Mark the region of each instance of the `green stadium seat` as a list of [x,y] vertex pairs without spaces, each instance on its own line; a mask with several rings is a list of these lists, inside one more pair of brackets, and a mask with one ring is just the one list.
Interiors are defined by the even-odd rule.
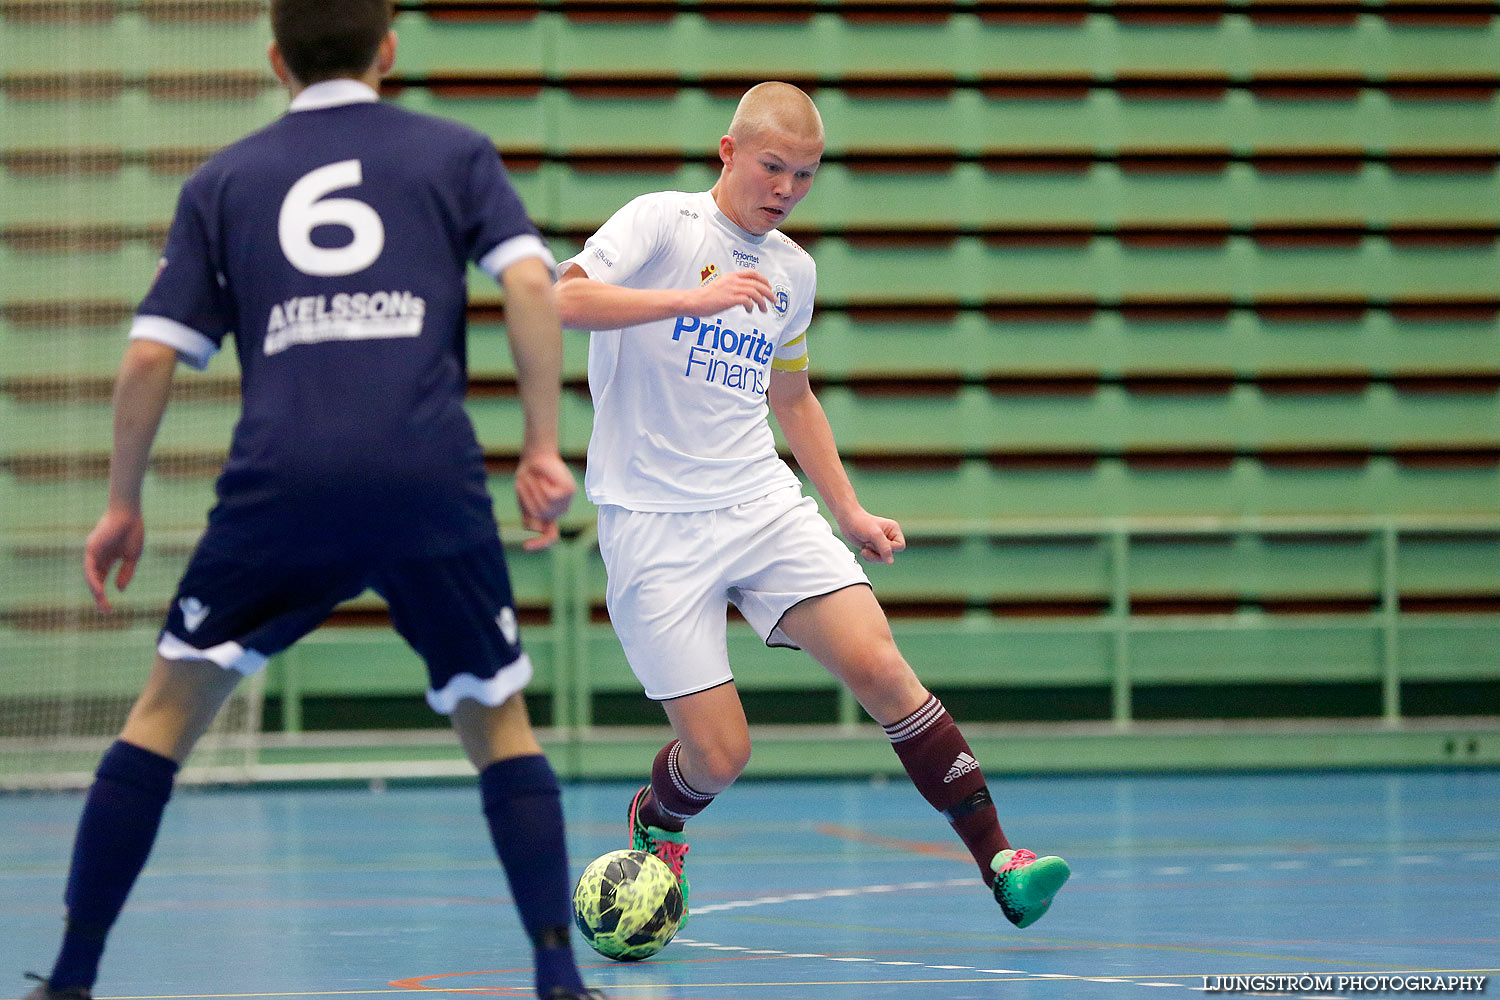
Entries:
[[[504,322],[472,321],[468,324],[468,349],[470,380],[514,380],[515,368]],[[587,334],[568,332],[563,337],[564,356],[562,377],[566,382],[586,379],[588,340]]]
[[[1000,506],[1007,500],[992,493],[988,465],[983,459],[931,460],[927,462],[888,463],[855,456],[845,462],[846,470],[863,506],[875,513],[900,519],[924,518],[949,520],[990,518],[998,515]],[[835,438],[841,437],[841,427],[834,425]]]
[[1166,600],[1228,597],[1236,602],[1344,602],[1376,604],[1381,589],[1382,541],[1377,534],[1356,531],[1348,534],[1284,535],[1261,533],[1146,536],[1132,539],[1128,581],[1132,600]]
[[[718,175],[717,169],[706,163],[665,163],[640,165],[626,162],[600,169],[590,169],[571,164],[548,164],[548,173],[552,200],[548,207],[548,216],[557,227],[580,231],[581,238],[587,237],[621,207],[639,195],[662,190],[705,191],[711,188]],[[711,144],[717,139],[715,132],[705,141]]]
[[[74,612],[93,606],[83,575],[83,534],[59,537],[53,535],[41,536],[45,541],[30,544],[23,538],[0,546],[0,571],[8,583],[0,597],[0,614],[13,615],[54,611]],[[152,542],[144,552],[129,587],[123,592],[115,592],[111,586],[110,600],[117,610],[146,614],[165,609],[188,558],[189,548],[183,545],[163,545]]]
[[91,253],[17,251],[10,243],[0,244],[0,268],[6,275],[3,295],[8,302],[23,300],[42,300],[71,295],[82,298],[138,301],[150,287],[160,259],[160,248],[138,241],[130,241],[109,252]]
[[615,17],[607,13],[580,15],[566,11],[552,33],[553,48],[546,67],[549,72],[566,76],[658,76],[662,69],[661,52],[674,52],[673,68],[677,74],[691,76],[722,53],[704,47],[702,22],[698,17],[668,14],[646,17],[634,17],[625,9]]
[[1400,629],[1401,675],[1404,682],[1419,681],[1464,682],[1491,675],[1499,648],[1494,630],[1485,618],[1472,614],[1407,616]]
[[1147,98],[1126,96],[1117,90],[1091,91],[1089,102],[1098,117],[1100,128],[1093,148],[1112,151],[1121,149],[1142,150],[1166,149],[1229,150],[1247,152],[1256,147],[1251,130],[1256,109],[1251,94],[1241,90],[1229,90],[1216,97]]
[[1350,172],[1338,170],[1281,172],[1237,164],[1230,168],[1238,204],[1245,204],[1249,222],[1300,219],[1356,219],[1373,223],[1382,223],[1389,220],[1385,197],[1389,176],[1383,165],[1371,164],[1356,167]]
[[1073,24],[1061,21],[984,18],[977,34],[989,61],[980,67],[989,73],[1002,68],[1008,73],[1019,76],[1029,74],[1088,75],[1104,68],[1108,56],[1115,48],[1116,20],[1106,14],[1083,17]]
[[1390,280],[1386,286],[1393,297],[1444,298],[1487,297],[1493,294],[1500,278],[1500,245],[1493,241],[1482,245],[1458,247],[1408,247],[1396,246],[1389,248]]
[[898,315],[885,321],[863,320],[839,310],[818,310],[809,331],[810,372],[813,378],[832,379],[863,376],[888,378],[946,376],[953,378],[982,377],[995,365],[1008,363],[1004,355],[992,350],[1000,325],[993,324],[994,335],[983,314],[974,309],[952,313]]
[[1461,597],[1471,595],[1493,596],[1500,593],[1500,534],[1493,532],[1475,532],[1471,534],[1439,534],[1414,531],[1401,538],[1396,571],[1397,588],[1405,596]]
[[809,249],[818,263],[819,299],[829,302],[979,302],[1003,294],[1017,297],[1036,296],[1088,295],[1096,285],[1098,259],[1091,252],[1024,251],[1011,253],[991,248],[980,238],[961,237],[946,241],[890,240],[870,241],[853,238],[821,238]]
[[227,99],[221,96],[192,99],[153,98],[142,88],[131,85],[113,97],[81,100],[39,100],[0,95],[0,116],[6,120],[8,136],[25,136],[27,148],[82,147],[131,148],[147,143],[153,147],[218,149],[267,124],[285,112],[288,100],[284,90],[267,86],[256,98]]
[[155,171],[140,163],[127,163],[104,173],[69,172],[60,158],[52,171],[43,173],[17,170],[14,166],[0,169],[0,229],[21,226],[68,226],[91,225],[138,226],[166,223],[170,219],[184,176]]
[[[8,457],[64,451],[109,451],[114,410],[107,395],[84,402],[68,400],[65,395],[47,402],[19,401],[9,392],[0,392],[0,418],[6,429],[0,453]],[[159,453],[208,452],[223,451],[239,414],[238,399],[205,400],[180,398],[173,403],[158,432],[155,447]]]
[[[426,670],[421,660],[391,628],[330,623],[319,628],[272,661],[268,668],[266,694],[281,699],[284,724],[289,714],[297,718],[302,699],[323,697],[402,696],[420,698],[426,689]],[[533,695],[549,692],[558,684],[557,628],[552,625],[532,624],[522,625],[522,642],[535,670],[526,691]],[[556,725],[560,720],[543,717],[533,720],[542,725]],[[289,712],[288,702],[298,703]]]
[[891,568],[871,563],[866,568],[883,602],[900,604],[904,610],[918,611],[923,603],[982,606],[1001,603],[1018,611],[1043,610],[1043,606],[1106,607],[1111,590],[1111,558],[1108,538],[1092,534],[1014,538],[986,537],[982,534],[950,537],[914,535]]
[[839,76],[873,74],[910,74],[967,80],[995,70],[1001,65],[993,44],[993,32],[983,31],[981,19],[975,14],[955,13],[945,17],[928,19],[845,19],[833,22],[826,38],[829,44],[802,64],[822,67],[824,73]]
[[6,45],[0,49],[0,75],[87,73],[112,70],[132,74],[161,71],[165,62],[174,71],[267,70],[266,43],[270,36],[269,17],[264,12],[252,17],[152,18],[148,9],[132,9],[121,3],[118,10],[105,19],[69,17],[33,20],[5,18]]
[[1346,23],[1261,23],[1241,15],[1231,15],[1232,24],[1227,25],[1236,37],[1236,66],[1259,76],[1290,76],[1314,71],[1333,74],[1358,74],[1372,71],[1386,43],[1383,18],[1353,16]]
[[127,709],[149,674],[159,624],[92,631],[87,629],[35,630],[0,625],[0,686],[9,698],[54,698],[73,679],[50,670],[37,670],[38,663],[55,669],[59,665],[86,664],[88,699],[121,699],[117,716],[111,721],[111,730],[123,723]]
[[1500,173],[1492,165],[1489,169],[1458,173],[1424,173],[1394,172],[1387,168],[1381,169],[1384,179],[1378,190],[1381,196],[1377,203],[1383,210],[1382,214],[1389,222],[1408,222],[1427,219],[1464,219],[1475,218],[1479,221],[1494,221],[1500,213]]
[[529,151],[541,148],[545,142],[548,100],[536,94],[496,95],[473,96],[409,86],[387,100],[405,109],[461,121],[491,138],[503,153],[508,149]]
[[853,149],[881,152],[910,151],[954,151],[973,154],[994,147],[1005,149],[1091,145],[1088,141],[1071,141],[1070,127],[1083,126],[1086,115],[1078,115],[1070,101],[1055,105],[1045,102],[1011,102],[987,100],[977,89],[956,89],[944,94],[919,97],[869,96],[823,85],[813,91],[827,134],[826,152],[837,154]]
[[[18,473],[12,468],[0,469],[0,526],[6,534],[54,532],[84,537],[103,512],[107,496],[107,484],[102,468],[95,475],[54,478]],[[143,497],[144,516],[154,532],[201,531],[206,521],[206,515],[214,500],[212,476],[172,476],[153,471],[147,474]]]
[[[518,395],[508,393],[503,395],[471,394],[466,404],[481,445],[488,454],[518,455],[523,435],[521,400]],[[559,420],[560,430],[560,450],[567,455],[580,455],[586,452],[593,412],[585,393],[565,390],[562,396]]]
[[11,378],[83,378],[112,376],[117,371],[126,345],[125,324],[99,329],[38,330],[18,328],[0,317],[0,356],[6,357],[5,374]]
[[534,11],[505,16],[490,11],[482,18],[447,19],[424,12],[405,10],[397,13],[394,23],[398,38],[397,59],[393,74],[405,77],[454,76],[505,76],[515,74],[541,75],[544,71],[544,54],[549,51],[551,39],[550,15],[541,15]]
[[[1302,684],[1325,682],[1374,682],[1379,679],[1380,635],[1377,619],[1350,617],[1312,624],[1292,623],[1260,628],[1202,626],[1133,632],[1130,640],[1132,684],[1139,685],[1244,682]],[[1212,646],[1213,658],[1206,662],[1204,650]]]
[[1384,58],[1377,70],[1388,76],[1407,73],[1428,74],[1437,66],[1456,76],[1493,74],[1495,67],[1494,55],[1500,48],[1500,25],[1491,17],[1461,25],[1453,24],[1428,26],[1381,20],[1375,24],[1380,30]]
[[1096,67],[1117,73],[1138,74],[1190,73],[1199,74],[1223,74],[1237,71],[1242,63],[1247,24],[1241,18],[1221,17],[1211,21],[1191,20],[1175,23],[1165,20],[1138,24],[1111,19],[1107,42],[1095,49]]
[[823,163],[808,197],[794,210],[792,228],[824,229],[857,226],[924,229],[938,227],[983,228],[1013,221],[1017,216],[1054,218],[1048,210],[1064,211],[1065,196],[1039,206],[1035,202],[1045,184],[1039,177],[1023,192],[993,190],[1002,175],[987,175],[978,163],[935,164],[930,169],[913,169],[907,164],[894,164],[884,170],[838,163]]
[[1381,131],[1365,138],[1365,146],[1373,151],[1394,149],[1442,149],[1464,148],[1500,133],[1500,91],[1490,91],[1486,100],[1400,100],[1388,95],[1382,95]]
[[737,105],[738,95],[724,96],[694,87],[642,94],[628,89],[605,87],[601,93],[579,89],[548,88],[545,95],[549,127],[547,134],[548,149],[561,152],[618,154],[699,151],[711,157]]

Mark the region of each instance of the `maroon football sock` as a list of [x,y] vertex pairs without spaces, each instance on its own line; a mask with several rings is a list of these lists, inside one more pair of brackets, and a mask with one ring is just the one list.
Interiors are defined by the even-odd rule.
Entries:
[[706,808],[716,797],[695,790],[684,779],[678,765],[681,743],[674,739],[660,750],[653,763],[650,790],[639,806],[639,817],[647,825],[675,832],[683,830],[686,821]]
[[944,814],[977,863],[987,883],[994,878],[989,866],[994,854],[1011,847],[1001,827],[981,770],[958,726],[935,696],[930,696],[922,706],[905,718],[884,728],[897,755],[917,789],[935,809]]

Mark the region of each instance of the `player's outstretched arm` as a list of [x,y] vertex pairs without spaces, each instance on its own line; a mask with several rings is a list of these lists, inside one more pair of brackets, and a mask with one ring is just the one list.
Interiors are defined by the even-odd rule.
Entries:
[[559,538],[557,520],[568,510],[576,488],[572,474],[559,455],[558,420],[562,355],[561,334],[549,267],[538,258],[525,258],[510,265],[500,277],[506,293],[506,324],[523,406],[524,438],[515,487],[524,527],[540,534],[523,544],[528,551],[546,548]]
[[129,342],[115,385],[113,438],[107,509],[86,540],[84,558],[85,578],[98,608],[105,611],[112,609],[105,590],[109,575],[117,563],[116,588],[121,591],[129,584],[144,546],[144,525],[141,508],[142,486],[152,445],[168,400],[178,356],[173,348],[155,341],[139,339]]
[[861,557],[868,561],[893,562],[894,554],[905,548],[904,537],[897,521],[870,514],[860,505],[844,468],[825,412],[811,389],[806,372],[791,372],[772,370],[767,393],[768,403],[795,458],[835,517],[842,533],[849,542],[859,547]]
[[568,265],[556,287],[558,305],[563,327],[582,330],[611,330],[679,316],[711,316],[735,306],[765,312],[774,305],[774,292],[765,276],[750,270],[738,270],[695,289],[638,289],[612,285],[590,278],[578,265]]

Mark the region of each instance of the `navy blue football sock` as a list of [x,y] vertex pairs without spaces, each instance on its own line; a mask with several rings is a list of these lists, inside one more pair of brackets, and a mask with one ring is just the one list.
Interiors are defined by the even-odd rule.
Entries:
[[537,991],[543,997],[557,985],[582,990],[582,981],[568,941],[572,922],[571,881],[568,871],[560,790],[554,773],[544,755],[532,755],[495,762],[479,774],[483,808],[500,861],[505,871],[520,917],[535,949]]
[[53,989],[92,988],[107,936],[150,852],[178,769],[177,762],[123,741],[116,741],[102,757],[80,819],[66,891],[67,921],[63,944],[48,983]]

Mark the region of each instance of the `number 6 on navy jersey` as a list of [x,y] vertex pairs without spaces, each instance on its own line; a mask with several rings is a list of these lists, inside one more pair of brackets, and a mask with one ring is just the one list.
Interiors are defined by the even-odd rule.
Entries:
[[[365,269],[379,257],[384,243],[384,226],[377,212],[366,203],[353,198],[324,198],[332,192],[362,184],[361,161],[352,159],[327,165],[311,171],[294,183],[283,200],[278,219],[278,236],[283,253],[290,263],[305,274],[328,277],[349,275]],[[342,247],[328,248],[315,245],[311,238],[313,229],[325,225],[346,226],[352,233],[352,240]]]

